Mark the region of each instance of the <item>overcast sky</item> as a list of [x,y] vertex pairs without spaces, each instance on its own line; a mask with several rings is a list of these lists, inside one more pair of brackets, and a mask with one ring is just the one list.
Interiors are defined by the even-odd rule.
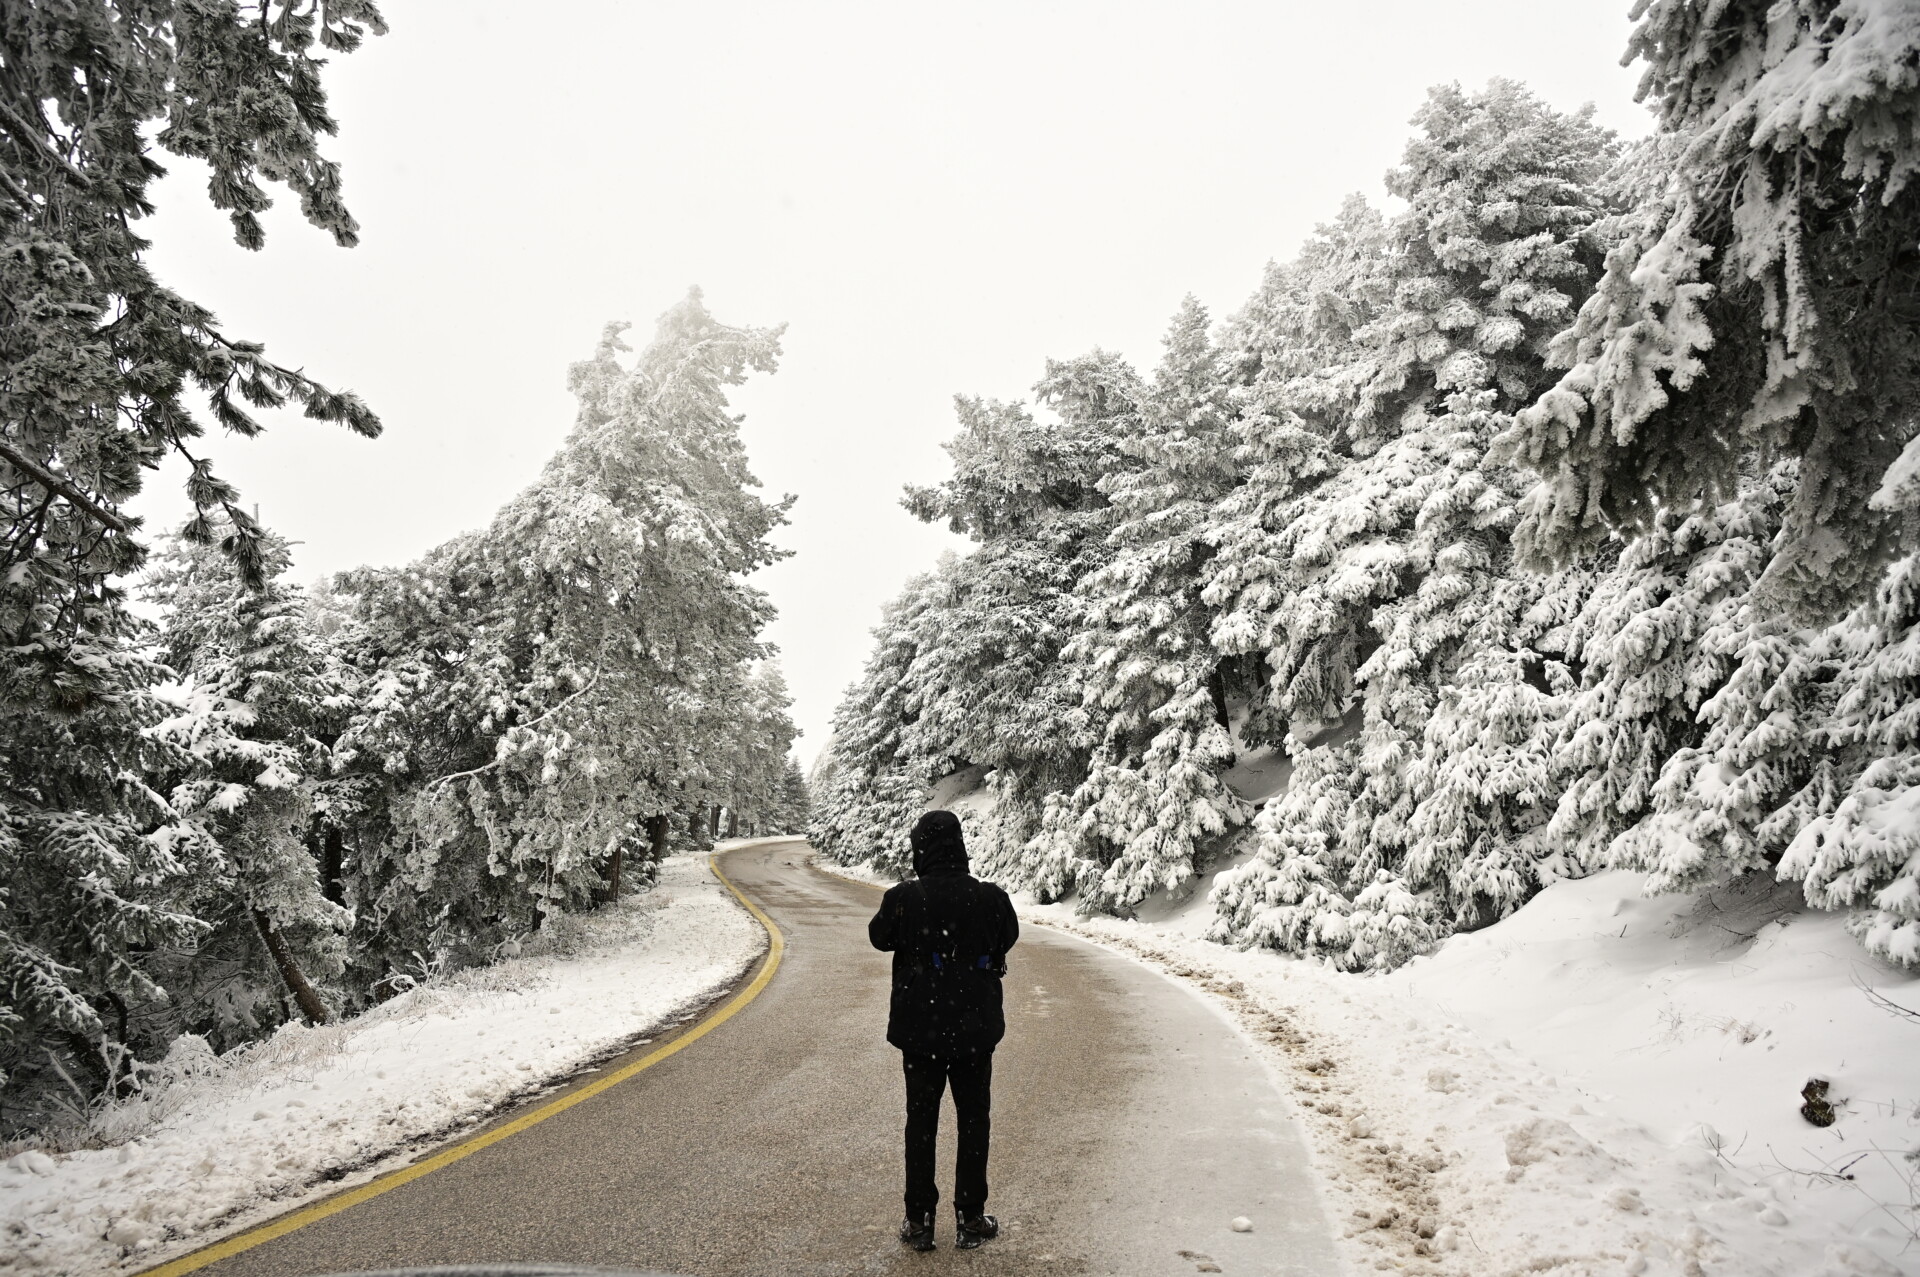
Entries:
[[[475,525],[531,480],[573,422],[565,367],[588,354],[607,319],[634,320],[638,337],[693,284],[725,323],[789,324],[782,370],[737,394],[755,469],[770,493],[801,498],[779,541],[797,554],[759,577],[781,610],[774,628],[810,764],[842,688],[857,675],[882,603],[956,538],[916,522],[897,505],[902,484],[942,478],[955,392],[1023,398],[1047,359],[1105,346],[1151,367],[1165,323],[1188,292],[1222,318],[1352,190],[1379,200],[1428,84],[1518,77],[1562,109],[1593,100],[1602,121],[1632,136],[1648,130],[1632,70],[1620,68],[1629,0],[1408,0],[1223,3],[653,3],[646,0],[384,0],[392,33],[337,61],[327,75],[349,203],[363,227],[360,247],[341,251],[280,200],[262,254],[240,251],[204,198],[204,173],[173,159],[149,233],[158,275],[277,357],[369,400],[388,427],[374,443],[289,416],[260,440],[219,439],[206,448],[270,525],[299,541],[299,579],[363,563],[400,563]],[[157,524],[182,517],[175,474],[138,506]]]

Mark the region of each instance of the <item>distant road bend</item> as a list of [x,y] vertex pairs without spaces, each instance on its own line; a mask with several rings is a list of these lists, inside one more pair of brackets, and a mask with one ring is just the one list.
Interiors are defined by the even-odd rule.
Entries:
[[[1002,1219],[1002,1237],[975,1252],[952,1251],[951,1206],[941,1204],[938,1253],[912,1254],[898,1244],[903,1097],[897,1053],[884,1042],[889,960],[865,939],[879,891],[811,869],[804,842],[753,843],[720,857],[725,874],[782,929],[787,952],[770,985],[734,1016],[682,1051],[585,1101],[445,1167],[201,1269],[208,1277],[297,1277],[418,1265],[547,1262],[626,1267],[699,1277],[833,1277],[840,1274],[1119,1275],[1197,1272],[1323,1277],[1342,1272],[1302,1143],[1273,1077],[1219,1011],[1188,988],[1097,947],[1039,927],[1026,927],[1007,976],[1008,1037],[996,1056],[991,1210]],[[942,1117],[941,1184],[951,1192],[951,1106]],[[1228,1221],[1244,1214],[1255,1231],[1236,1235]]]

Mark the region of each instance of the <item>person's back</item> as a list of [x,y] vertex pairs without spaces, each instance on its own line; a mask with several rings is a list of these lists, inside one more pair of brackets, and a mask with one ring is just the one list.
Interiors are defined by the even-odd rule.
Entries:
[[932,1166],[940,1100],[948,1085],[952,1086],[959,1130],[955,1193],[958,1247],[969,1248],[995,1235],[998,1225],[985,1211],[992,1054],[1005,1032],[1000,982],[1008,952],[1018,939],[1018,924],[1009,898],[999,887],[970,877],[958,819],[946,811],[923,815],[911,834],[917,878],[890,888],[868,929],[874,947],[894,953],[888,1041],[902,1051],[907,1088],[906,1161],[906,1220],[901,1239],[920,1250],[933,1248],[933,1212],[939,1198]]

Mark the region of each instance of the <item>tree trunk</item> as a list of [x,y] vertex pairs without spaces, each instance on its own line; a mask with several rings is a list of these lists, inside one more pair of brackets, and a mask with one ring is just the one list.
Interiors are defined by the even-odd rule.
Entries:
[[717,839],[720,832],[721,806],[715,803],[710,809],[708,818],[710,839]]
[[730,806],[728,810],[727,829],[727,835],[730,839],[740,837],[740,822],[738,809]]
[[316,1025],[328,1023],[330,1016],[318,994],[301,970],[284,940],[275,930],[263,910],[252,909],[253,920],[284,982],[292,994],[308,1022]]
[[[1227,733],[1230,743],[1232,738],[1232,730],[1227,701],[1226,688],[1222,670],[1217,664],[1208,677],[1208,688],[1218,725]],[[1228,755],[1228,766],[1233,766],[1237,760],[1237,750]]]
[[659,864],[668,853],[670,830],[670,817],[664,813],[652,816],[647,823],[647,830],[650,841],[650,856],[655,865]]
[[620,898],[621,882],[624,863],[624,840],[616,844],[611,856],[603,898],[604,902],[610,904],[617,904]]
[[343,835],[339,830],[330,828],[323,834],[320,862],[320,880],[324,898],[336,905],[344,906],[344,887],[343,882],[344,854]]
[[124,1046],[130,1041],[130,1012],[126,1002],[114,989],[106,988],[102,992],[114,1008],[118,1030],[118,1043]]

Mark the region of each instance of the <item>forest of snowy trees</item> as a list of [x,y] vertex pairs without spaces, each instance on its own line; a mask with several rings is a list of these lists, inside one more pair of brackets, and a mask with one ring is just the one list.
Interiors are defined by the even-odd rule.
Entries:
[[[483,527],[402,568],[362,568],[304,588],[292,582],[289,545],[262,526],[199,451],[204,420],[244,436],[262,429],[252,412],[298,403],[309,417],[373,436],[381,426],[366,405],[275,362],[146,272],[138,227],[157,168],[146,140],[211,166],[211,193],[244,247],[259,247],[266,180],[289,187],[309,221],[349,247],[356,233],[316,139],[331,130],[318,68],[385,28],[369,0],[323,4],[5,5],[0,26],[0,497],[9,523],[0,554],[0,1133],[14,1132],[113,1089],[184,1033],[227,1049],[298,1017],[314,1023],[347,1014],[439,972],[510,954],[555,911],[587,910],[647,881],[660,856],[728,833],[797,829],[806,820],[785,685],[760,636],[773,611],[744,577],[780,555],[768,539],[787,507],[758,496],[726,390],[776,363],[779,332],[720,324],[694,294],[663,317],[653,342],[634,359],[614,326],[571,374],[578,423],[542,475]],[[183,467],[196,516],[175,536],[143,528],[126,507],[162,463]]]
[[816,771],[812,839],[833,858],[902,870],[908,828],[940,778],[976,768],[992,800],[970,830],[977,869],[1005,883],[1122,916],[1232,855],[1213,888],[1216,938],[1382,970],[1510,913],[1553,880],[1611,866],[1643,870],[1655,892],[1760,872],[1798,883],[1882,959],[1920,965],[1920,443],[1920,10],[1899,0],[1641,1],[1631,46],[1658,129],[1632,145],[1510,83],[1432,89],[1388,183],[1392,212],[1353,197],[1222,325],[1191,300],[1176,314],[1150,377],[1105,351],[1047,364],[1031,404],[961,398],[950,479],[906,494],[910,511],[969,536],[975,548],[911,582],[886,612],[866,669],[837,711],[830,750]]

